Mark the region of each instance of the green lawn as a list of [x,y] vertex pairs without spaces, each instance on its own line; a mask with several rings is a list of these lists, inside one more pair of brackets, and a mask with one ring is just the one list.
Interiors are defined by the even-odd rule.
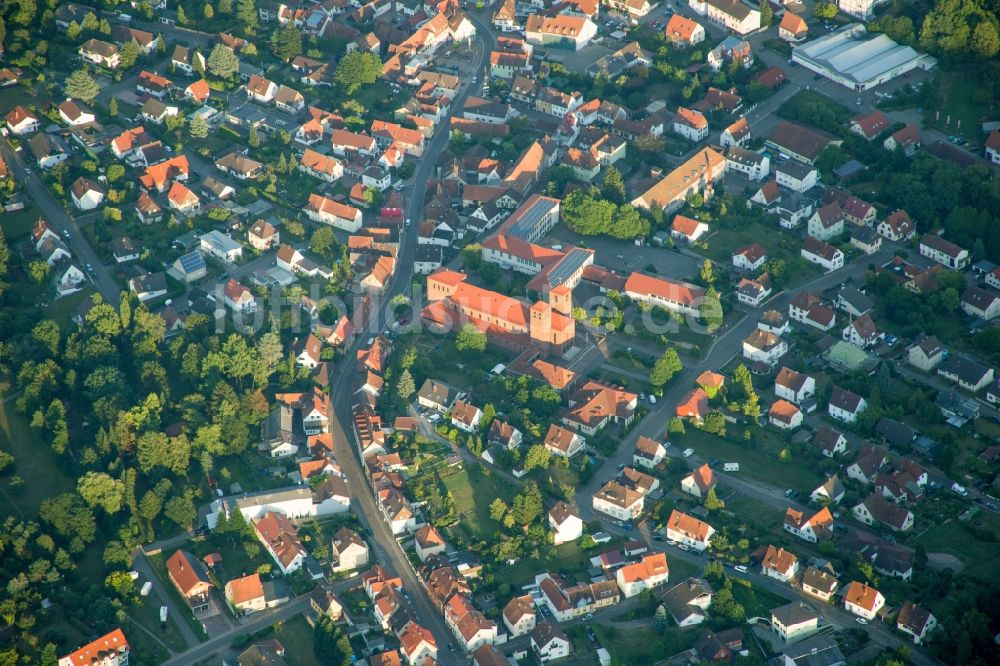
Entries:
[[322,662],[317,659],[314,653],[313,629],[301,614],[292,619],[280,624],[275,625],[275,635],[286,649],[285,661],[289,664],[295,664],[301,666],[321,666]]
[[[155,555],[148,555],[147,558],[157,575],[159,586],[158,593],[170,595],[178,606],[183,609],[187,609],[187,604],[170,582],[165,562],[168,556],[161,552]],[[183,619],[189,625],[196,635],[203,640],[207,638],[205,631],[200,622],[196,620],[190,611],[183,611]]]
[[[698,456],[706,460],[714,456],[723,461],[740,463],[740,471],[733,474],[743,476],[774,486],[793,488],[800,491],[810,492],[823,481],[823,477],[794,457],[787,463],[779,461],[776,456],[761,449],[759,444],[720,438],[689,426],[684,435],[676,436],[678,446],[685,448],[693,448]],[[742,432],[742,427],[730,425],[730,438]]]
[[97,292],[93,284],[88,283],[87,286],[78,292],[58,299],[45,308],[45,317],[61,324],[68,324],[79,308],[82,303],[93,294]]
[[697,631],[686,631],[675,628],[671,628],[661,634],[650,627],[629,628],[620,630],[610,625],[602,625],[594,624],[593,629],[601,645],[612,654],[612,664],[616,666],[645,666],[656,663],[690,648],[700,635]]
[[996,569],[997,540],[1000,539],[1000,516],[988,511],[982,510],[969,521],[976,529],[990,532],[993,536],[993,542],[984,540],[971,533],[962,522],[952,519],[936,525],[921,534],[910,542],[909,546],[923,545],[929,553],[941,552],[950,554],[959,558],[965,566],[962,574],[973,576],[985,576],[994,574]]
[[160,600],[151,594],[147,597],[140,597],[140,604],[129,608],[127,611],[129,618],[138,623],[155,635],[174,652],[182,652],[188,648],[177,627],[178,618],[169,615],[165,627],[161,627],[159,616],[159,606]]
[[787,283],[793,285],[819,274],[818,268],[801,260],[800,254],[801,242],[798,236],[783,232],[777,225],[758,222],[753,222],[738,229],[720,229],[712,234],[703,242],[708,247],[706,255],[715,262],[729,266],[733,252],[754,242],[760,243],[767,251],[769,258],[784,260],[786,265]]
[[0,449],[11,453],[15,459],[14,473],[25,481],[21,491],[12,491],[10,487],[10,475],[0,478],[0,506],[5,507],[4,514],[34,517],[43,500],[63,492],[72,491],[75,485],[57,464],[56,456],[46,444],[37,440],[30,428],[28,418],[15,410],[14,401],[6,402],[9,393],[0,390]]
[[776,529],[783,532],[783,522],[784,514],[779,510],[769,505],[742,494],[738,494],[733,497],[726,499],[726,510],[734,512],[747,524],[753,526],[752,531],[761,535]]
[[499,528],[499,524],[490,517],[490,504],[499,497],[510,504],[515,493],[513,488],[495,476],[462,469],[443,477],[443,482],[454,498],[462,526],[473,538],[484,538],[493,536]]
[[32,90],[26,88],[22,85],[16,85],[9,88],[5,88],[2,95],[0,95],[0,113],[5,115],[17,105],[28,106],[38,106],[47,101],[46,95],[34,95]]
[[949,134],[960,135],[975,142],[981,141],[983,137],[979,133],[978,123],[986,111],[981,104],[974,102],[975,94],[982,84],[979,75],[961,70],[953,70],[944,75],[935,77],[939,84],[938,98],[941,102],[940,108],[925,108],[925,123],[935,127]]
[[581,548],[578,541],[562,544],[553,548],[554,553],[551,557],[544,553],[539,559],[529,558],[523,558],[511,566],[505,568],[503,577],[504,581],[510,584],[514,589],[533,582],[537,573],[548,572],[555,572],[565,574],[569,580],[582,579],[589,565],[589,559],[598,554],[604,549],[610,549],[624,541],[620,539],[607,544],[602,544],[600,548],[588,551]]
[[747,583],[735,580],[732,587],[733,597],[745,608],[747,617],[762,616],[769,617],[769,610],[789,603],[789,599],[759,588],[754,588]]
[[190,541],[187,545],[188,550],[198,557],[202,557],[213,552],[219,552],[222,556],[222,576],[225,580],[219,582],[224,585],[229,580],[253,573],[260,565],[273,563],[266,552],[262,547],[256,557],[250,559],[241,543],[233,544],[229,539],[220,537],[219,539],[205,538]]

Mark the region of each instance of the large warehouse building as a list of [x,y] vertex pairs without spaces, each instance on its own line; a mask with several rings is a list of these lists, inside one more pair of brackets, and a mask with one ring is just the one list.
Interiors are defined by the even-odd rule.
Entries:
[[870,89],[916,68],[928,70],[936,66],[936,60],[931,56],[919,53],[909,46],[899,45],[883,33],[869,34],[863,24],[855,23],[824,36],[793,48],[792,57],[793,61],[841,85],[860,92]]

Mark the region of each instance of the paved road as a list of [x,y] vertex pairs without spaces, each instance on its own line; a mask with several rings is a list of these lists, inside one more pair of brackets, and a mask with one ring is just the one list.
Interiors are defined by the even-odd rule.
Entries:
[[68,243],[77,261],[84,265],[89,263],[93,268],[90,277],[106,301],[117,309],[120,301],[120,289],[80,230],[75,217],[67,212],[47,189],[32,168],[32,174],[27,174],[20,152],[14,150],[5,138],[0,141],[0,153],[18,181],[24,183],[29,197],[38,207],[51,224],[61,235],[65,230],[70,232]]
[[[331,392],[335,400],[330,429],[334,436],[334,451],[352,488],[353,507],[374,541],[375,559],[402,578],[404,589],[410,597],[420,622],[433,633],[439,648],[439,664],[459,664],[459,658],[446,648],[454,639],[414,572],[404,552],[384,520],[363,472],[359,455],[355,446],[351,410],[353,370],[350,366],[357,350],[367,341],[368,335],[362,335],[346,356],[346,361]],[[466,83],[451,105],[449,117],[442,120],[441,126],[425,149],[416,169],[406,216],[415,226],[420,222],[429,179],[438,157],[447,144],[450,134],[447,128],[451,114],[460,112],[467,98],[474,88],[470,81]],[[370,332],[381,331],[392,315],[391,298],[406,291],[412,277],[416,238],[415,228],[406,231],[401,241],[397,264],[400,268],[393,278],[380,308],[373,312],[368,325]],[[479,33],[478,37],[486,46],[480,50],[475,71],[482,75],[485,69],[486,57],[494,42],[492,36],[477,19],[473,19]]]

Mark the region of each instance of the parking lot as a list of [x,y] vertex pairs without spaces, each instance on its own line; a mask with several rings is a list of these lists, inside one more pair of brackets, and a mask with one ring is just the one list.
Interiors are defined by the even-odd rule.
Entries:
[[650,245],[634,246],[626,245],[620,240],[604,237],[585,237],[571,231],[562,225],[558,225],[540,244],[550,246],[558,244],[565,245],[573,245],[596,250],[595,263],[626,276],[633,271],[649,272],[650,265],[655,269],[656,274],[680,280],[690,280],[699,271],[699,260],[672,250]]

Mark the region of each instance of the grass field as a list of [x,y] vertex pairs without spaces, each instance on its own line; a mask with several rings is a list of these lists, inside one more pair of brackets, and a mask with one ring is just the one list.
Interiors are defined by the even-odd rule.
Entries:
[[499,497],[510,504],[515,493],[513,489],[498,478],[463,469],[443,477],[444,484],[453,495],[463,528],[473,537],[481,538],[493,535],[499,528],[499,524],[490,517],[490,504]]
[[[974,95],[982,84],[978,75],[960,70],[948,71],[947,76],[938,76],[939,88],[938,98],[942,100],[939,109],[926,109],[925,122],[949,134],[959,135],[974,141],[981,141],[982,137],[978,132],[978,122],[986,111],[981,105],[974,102]],[[939,111],[936,118],[935,111]]]
[[1000,540],[1000,516],[988,511],[980,511],[971,521],[978,529],[988,531],[993,534],[993,542],[986,541],[972,534],[962,523],[955,519],[949,520],[932,527],[908,544],[912,546],[919,544],[924,546],[929,553],[941,552],[950,554],[959,558],[965,566],[964,575],[984,577],[996,573],[996,564],[997,540]]
[[[166,567],[166,556],[162,552],[155,555],[148,555],[147,558],[151,566],[156,573],[159,580],[157,581],[159,585],[157,592],[162,595],[165,594],[171,596],[176,604],[182,609],[187,609],[186,603],[181,597],[174,586],[169,581],[169,576]],[[196,635],[203,640],[207,638],[206,634],[203,627],[200,622],[195,619],[190,611],[183,610],[183,621],[187,622]]]
[[789,599],[759,588],[754,587],[735,581],[732,587],[733,597],[745,608],[747,617],[762,616],[769,617],[769,610],[789,603]]
[[41,214],[39,210],[33,205],[29,205],[23,210],[0,214],[0,225],[11,248],[19,241],[28,238],[35,223]]
[[[571,580],[583,574],[589,566],[589,559],[598,551],[585,551],[579,545],[579,541],[558,545],[554,549],[555,553],[553,557],[543,556],[537,559],[523,558],[513,565],[504,569],[504,581],[516,588],[533,582],[537,574],[545,571],[564,573]],[[606,548],[613,544],[605,544]]]
[[620,630],[608,625],[594,625],[593,629],[602,645],[612,654],[612,665],[629,666],[644,666],[655,663],[690,648],[698,638],[699,633],[695,631],[684,631],[673,627],[660,634],[650,627],[631,628]]
[[177,627],[178,618],[169,615],[166,625],[162,629],[159,619],[159,600],[152,595],[148,597],[140,597],[140,605],[129,608],[127,611],[129,618],[138,623],[155,635],[174,652],[182,652],[188,648]]
[[795,284],[819,274],[820,270],[813,265],[801,260],[800,255],[801,242],[798,236],[783,232],[777,225],[771,225],[758,222],[754,222],[738,229],[721,229],[712,234],[704,241],[708,248],[707,254],[713,261],[725,265],[730,264],[733,252],[754,242],[761,244],[768,252],[769,258],[785,260],[788,284]]
[[[693,448],[702,459],[716,457],[723,461],[740,463],[740,474],[773,486],[788,487],[801,491],[810,492],[824,480],[820,475],[794,458],[786,463],[779,461],[776,456],[755,447],[749,443],[733,441],[717,437],[691,427],[685,434],[678,437],[677,446]],[[734,426],[729,426],[733,432],[737,432]]]
[[301,614],[292,619],[275,626],[275,636],[285,646],[286,652],[285,659],[288,664],[294,664],[304,666],[321,666],[322,662],[317,659],[314,653],[313,629]]
[[47,444],[39,441],[31,431],[27,417],[15,411],[13,397],[8,402],[9,393],[0,390],[0,449],[11,453],[15,459],[14,472],[24,480],[23,488],[16,493],[10,490],[10,476],[0,478],[0,506],[5,506],[5,513],[11,515],[33,517],[37,512],[43,500],[58,494],[73,490],[74,484],[58,465],[54,454]]

